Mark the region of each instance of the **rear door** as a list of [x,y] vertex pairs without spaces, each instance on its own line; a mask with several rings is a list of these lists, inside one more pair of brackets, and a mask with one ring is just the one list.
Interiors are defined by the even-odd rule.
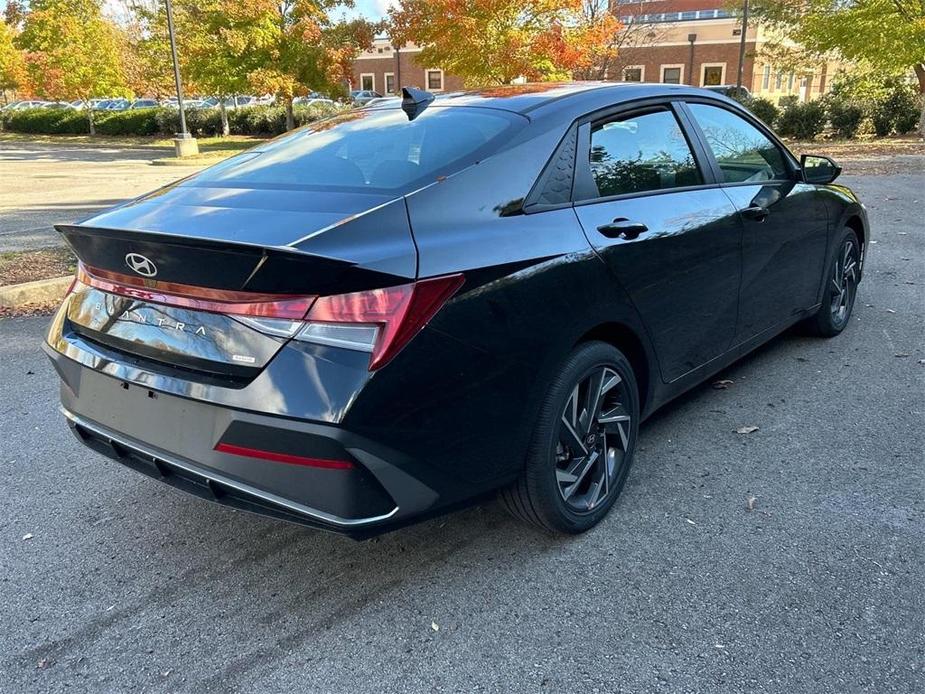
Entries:
[[579,155],[576,167],[575,210],[590,242],[613,272],[615,287],[621,284],[640,314],[659,358],[663,379],[671,382],[728,350],[735,334],[740,276],[741,226],[733,204],[716,184],[699,144],[689,138],[682,126],[684,116],[675,103],[651,103],[644,107],[618,111],[580,125]]
[[737,342],[743,341],[786,322],[816,303],[825,260],[827,237],[827,212],[813,186],[801,182],[796,163],[762,126],[719,102],[699,103],[691,101],[687,105],[698,134],[709,154],[715,175],[740,214],[744,228],[743,245],[743,270]]

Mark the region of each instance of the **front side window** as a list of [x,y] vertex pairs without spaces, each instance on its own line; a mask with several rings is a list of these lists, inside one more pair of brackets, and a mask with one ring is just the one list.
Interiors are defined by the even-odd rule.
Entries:
[[636,115],[624,116],[594,125],[591,132],[590,167],[600,197],[628,194],[697,185],[704,183],[689,145],[674,115],[668,109]]
[[688,105],[702,130],[723,174],[724,182],[756,182],[789,178],[789,171],[780,149],[758,129],[739,116],[725,109],[711,105],[694,103]]
[[681,80],[681,67],[662,67],[662,82],[669,84],[680,84]]
[[527,121],[521,116],[499,110],[431,105],[411,121],[401,108],[357,109],[307,126],[217,164],[189,180],[191,185],[255,188],[274,188],[389,192],[406,190],[462,168],[493,151]]

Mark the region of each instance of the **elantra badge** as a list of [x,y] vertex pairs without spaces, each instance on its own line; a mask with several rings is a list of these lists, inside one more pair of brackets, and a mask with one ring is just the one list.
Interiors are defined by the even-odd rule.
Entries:
[[128,253],[125,257],[125,262],[128,267],[138,274],[147,277],[154,277],[157,273],[157,267],[149,258],[137,253]]

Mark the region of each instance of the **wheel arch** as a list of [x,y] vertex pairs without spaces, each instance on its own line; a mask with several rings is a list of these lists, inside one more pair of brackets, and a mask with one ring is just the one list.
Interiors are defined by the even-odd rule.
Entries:
[[640,412],[646,413],[648,405],[653,401],[652,394],[652,389],[657,378],[657,366],[654,362],[654,358],[645,347],[642,337],[628,325],[618,322],[606,322],[598,325],[587,331],[576,341],[576,345],[592,341],[600,341],[608,343],[620,350],[628,359],[632,367],[637,380],[640,402]]
[[845,221],[845,226],[853,230],[857,238],[861,253],[865,252],[866,242],[865,226],[860,216],[855,214],[848,217]]

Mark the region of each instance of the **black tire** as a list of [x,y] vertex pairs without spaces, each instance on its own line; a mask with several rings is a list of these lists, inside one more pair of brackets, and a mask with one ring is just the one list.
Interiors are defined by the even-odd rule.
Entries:
[[841,333],[849,323],[856,296],[860,267],[860,248],[857,236],[853,230],[846,227],[836,242],[833,253],[826,268],[824,279],[825,284],[821,306],[818,312],[804,322],[804,326],[810,334],[825,337],[832,337]]
[[[567,358],[548,389],[541,407],[528,451],[524,472],[514,484],[501,492],[502,502],[513,515],[549,531],[573,534],[584,532],[598,523],[607,513],[621,492],[631,465],[638,435],[639,417],[639,393],[633,369],[624,355],[612,345],[597,341],[580,344]],[[581,417],[593,409],[593,416]]]

